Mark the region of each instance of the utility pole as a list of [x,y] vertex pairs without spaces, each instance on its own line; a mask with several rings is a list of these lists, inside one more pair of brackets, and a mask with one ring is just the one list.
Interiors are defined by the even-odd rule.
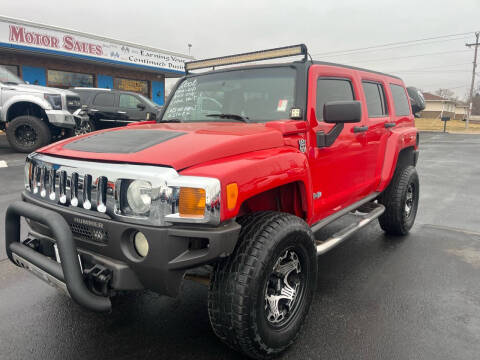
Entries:
[[473,103],[473,94],[476,71],[477,63],[477,58],[478,46],[480,45],[479,40],[480,32],[475,32],[476,39],[475,43],[468,44],[464,44],[468,47],[475,46],[474,56],[473,67],[472,77],[470,90],[469,101],[469,111],[466,122],[466,129],[468,129],[470,117],[471,115]]

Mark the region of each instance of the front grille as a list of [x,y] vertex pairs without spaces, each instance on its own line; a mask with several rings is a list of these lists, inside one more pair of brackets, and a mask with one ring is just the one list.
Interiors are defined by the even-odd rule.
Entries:
[[[79,210],[80,212],[98,217],[110,218],[137,223],[157,225],[165,225],[164,215],[172,214],[173,205],[167,193],[169,189],[166,182],[179,175],[172,168],[112,163],[106,163],[53,157],[46,155],[33,153],[27,157],[26,168],[26,189],[36,198],[49,203]],[[152,200],[153,204],[150,214],[143,216],[132,216],[124,211],[126,190],[131,182],[137,179],[143,179],[148,181],[159,191]],[[95,237],[95,234],[86,235]],[[81,224],[90,226],[92,224]]]
[[73,235],[78,238],[82,240],[97,242],[105,244],[109,243],[108,242],[108,232],[104,230],[98,229],[87,225],[79,224],[74,223],[70,225]]
[[81,107],[81,104],[80,97],[76,96],[69,96],[71,95],[67,96],[66,97],[67,110],[72,113]]

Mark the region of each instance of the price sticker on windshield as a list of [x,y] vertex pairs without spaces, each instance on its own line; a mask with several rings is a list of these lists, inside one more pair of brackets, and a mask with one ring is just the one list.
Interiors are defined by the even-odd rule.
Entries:
[[279,112],[285,112],[287,110],[288,100],[284,99],[280,99],[278,103],[277,110]]

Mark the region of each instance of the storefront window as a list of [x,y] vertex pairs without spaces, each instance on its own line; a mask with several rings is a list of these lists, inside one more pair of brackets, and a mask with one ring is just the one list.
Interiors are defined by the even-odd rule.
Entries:
[[47,74],[48,78],[48,85],[51,86],[64,88],[75,87],[94,87],[94,82],[93,75],[87,74],[78,73],[61,71],[53,70],[48,70]]
[[19,74],[18,66],[14,65],[6,65],[0,64],[0,66],[1,66],[7,70],[14,75],[18,76]]
[[147,81],[127,79],[121,78],[115,78],[114,81],[114,88],[119,90],[130,91],[142,94],[148,97],[149,93],[148,88],[148,83]]

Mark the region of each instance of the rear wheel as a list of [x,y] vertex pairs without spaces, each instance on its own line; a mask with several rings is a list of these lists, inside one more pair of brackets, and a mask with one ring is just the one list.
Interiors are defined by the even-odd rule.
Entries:
[[11,147],[18,152],[29,153],[49,143],[51,139],[51,133],[47,124],[39,118],[31,115],[24,115],[16,118],[9,122],[6,131],[7,138]]
[[273,212],[256,213],[238,220],[242,227],[238,245],[233,254],[218,264],[213,272],[209,292],[208,307],[211,324],[216,335],[231,347],[251,357],[263,359],[271,357],[283,351],[294,342],[308,312],[314,293],[317,275],[317,263],[313,236],[309,227],[302,219],[289,214]]
[[379,222],[382,229],[389,234],[398,235],[407,235],[414,223],[418,207],[419,195],[419,181],[417,172],[415,166],[408,166],[396,172],[392,181],[388,187],[378,200],[385,206],[386,210],[379,218]]

